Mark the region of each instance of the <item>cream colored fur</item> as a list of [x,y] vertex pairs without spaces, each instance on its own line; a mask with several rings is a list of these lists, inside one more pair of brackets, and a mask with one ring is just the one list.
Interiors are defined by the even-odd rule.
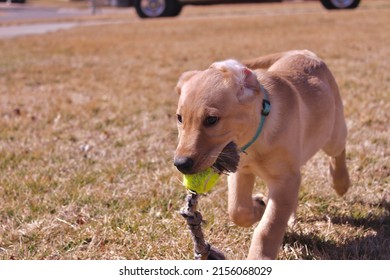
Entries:
[[[296,211],[298,200],[298,193],[301,180],[300,169],[315,153],[322,149],[330,158],[330,170],[333,180],[333,187],[339,195],[343,195],[350,185],[348,173],[345,162],[345,149],[347,132],[339,90],[335,80],[325,63],[310,51],[303,50],[273,54],[245,62],[231,60],[214,63],[208,70],[185,72],[179,80],[176,90],[180,95],[177,112],[182,122],[178,124],[179,132],[179,142],[175,155],[175,162],[185,158],[191,158],[194,164],[187,173],[195,173],[212,166],[222,149],[233,140],[240,148],[251,140],[260,122],[263,94],[260,83],[270,95],[271,111],[265,122],[264,128],[258,140],[247,150],[247,154],[241,154],[238,171],[228,177],[228,210],[230,218],[238,225],[248,227],[259,221],[254,232],[249,252],[248,259],[276,259],[289,219]],[[262,177],[268,188],[268,197],[262,202],[261,197],[252,195],[253,188],[256,176]],[[218,122],[211,126],[205,126],[205,119],[210,116],[218,118]]]

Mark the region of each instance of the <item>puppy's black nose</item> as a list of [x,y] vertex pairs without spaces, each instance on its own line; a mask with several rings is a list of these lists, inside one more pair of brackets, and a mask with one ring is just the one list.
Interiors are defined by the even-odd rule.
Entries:
[[191,173],[190,172],[194,164],[194,162],[191,158],[187,157],[176,157],[174,160],[174,164],[180,172],[181,172],[185,174]]

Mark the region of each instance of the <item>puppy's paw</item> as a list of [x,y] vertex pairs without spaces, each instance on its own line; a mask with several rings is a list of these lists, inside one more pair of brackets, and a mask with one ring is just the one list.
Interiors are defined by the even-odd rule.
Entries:
[[259,194],[255,194],[257,195],[252,196],[253,201],[261,207],[264,207],[265,209],[267,202],[267,197],[263,196],[265,195]]
[[257,194],[252,197],[253,203],[254,211],[256,218],[257,221],[259,221],[262,217],[266,208],[267,202],[268,202],[266,197],[260,194]]

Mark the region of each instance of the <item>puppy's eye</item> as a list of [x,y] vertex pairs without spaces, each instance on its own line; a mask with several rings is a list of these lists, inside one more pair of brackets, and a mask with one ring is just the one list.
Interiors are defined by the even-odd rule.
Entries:
[[177,121],[180,123],[182,123],[182,116],[178,114],[177,117]]
[[219,120],[219,118],[214,116],[210,116],[206,118],[204,122],[204,125],[207,127],[213,126],[213,125],[217,124],[217,123]]

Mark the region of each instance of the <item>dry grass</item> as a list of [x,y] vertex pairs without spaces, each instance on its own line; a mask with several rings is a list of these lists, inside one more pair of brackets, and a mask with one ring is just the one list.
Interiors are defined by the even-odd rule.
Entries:
[[[296,227],[287,233],[279,257],[283,259],[390,259],[390,156],[388,123],[390,119],[390,35],[390,5],[385,1],[368,1],[357,11],[327,12],[317,2],[300,5],[250,5],[250,13],[242,6],[187,8],[180,18],[148,21],[134,19],[130,24],[86,27],[44,35],[0,40],[0,259],[192,259],[192,244],[184,222],[176,212],[182,205],[185,194],[179,174],[172,167],[172,157],[177,140],[174,114],[177,98],[172,89],[180,73],[189,69],[203,69],[213,61],[228,58],[246,58],[289,49],[311,49],[326,60],[338,80],[344,101],[349,130],[348,161],[354,188],[343,198],[338,198],[328,185],[326,158],[321,153],[305,167]],[[227,219],[225,178],[210,195],[202,199],[200,208],[208,222],[205,228],[208,240],[231,258],[245,258],[253,229],[238,228]],[[287,15],[287,9],[305,9],[310,12]],[[260,179],[257,184],[258,191],[266,191]],[[215,16],[200,17],[204,11]]]

